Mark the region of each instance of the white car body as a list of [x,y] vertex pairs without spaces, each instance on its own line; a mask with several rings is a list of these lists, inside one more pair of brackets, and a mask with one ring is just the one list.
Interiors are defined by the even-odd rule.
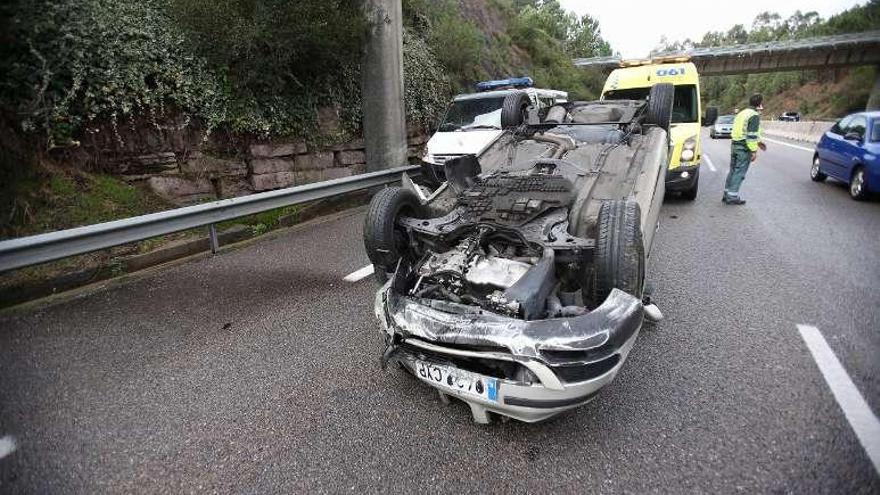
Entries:
[[[493,129],[482,128],[469,130],[466,128],[453,131],[438,131],[428,140],[426,154],[422,157],[423,161],[435,165],[442,165],[447,159],[469,154],[479,155],[489,147],[504,132],[501,128],[501,109],[500,104],[497,111],[481,115],[475,118],[474,125],[495,126]],[[454,97],[452,103],[465,100],[497,98],[502,98],[511,93],[518,91],[522,91],[528,94],[533,104],[539,108],[543,108],[567,101],[568,93],[563,91],[530,88],[510,89],[464,94],[460,94]]]

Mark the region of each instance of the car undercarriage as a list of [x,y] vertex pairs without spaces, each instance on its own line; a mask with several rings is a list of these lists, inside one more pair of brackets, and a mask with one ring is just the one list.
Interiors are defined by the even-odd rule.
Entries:
[[506,122],[514,123],[485,153],[448,160],[444,165],[445,182],[432,190],[406,179],[403,186],[383,189],[373,197],[365,222],[365,246],[382,286],[376,295],[375,312],[385,336],[384,366],[393,362],[436,389],[444,401],[453,396],[469,404],[476,422],[488,422],[493,414],[529,422],[542,420],[590,401],[598,391],[613,380],[635,342],[643,321],[645,268],[659,214],[669,150],[668,130],[672,87],[657,84],[648,101],[572,102],[539,113],[515,98],[505,102]]

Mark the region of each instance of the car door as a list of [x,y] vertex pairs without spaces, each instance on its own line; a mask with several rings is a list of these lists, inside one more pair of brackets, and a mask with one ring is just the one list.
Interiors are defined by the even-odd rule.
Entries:
[[825,133],[824,143],[817,148],[820,160],[820,165],[823,172],[834,177],[840,177],[843,175],[842,158],[844,136],[846,127],[854,116],[847,116],[836,123],[830,130]]
[[853,167],[857,163],[861,163],[864,150],[864,146],[867,124],[867,119],[865,115],[856,115],[848,124],[843,134],[846,136],[853,133],[859,136],[858,140],[844,138],[841,143],[841,178],[848,181],[851,176]]

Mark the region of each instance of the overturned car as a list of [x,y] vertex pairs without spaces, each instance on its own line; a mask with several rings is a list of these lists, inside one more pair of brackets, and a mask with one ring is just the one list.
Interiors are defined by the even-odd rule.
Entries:
[[404,186],[383,189],[373,197],[364,223],[365,248],[383,285],[375,297],[375,312],[386,338],[382,364],[395,363],[438,390],[442,401],[454,396],[469,404],[476,422],[489,422],[491,413],[532,423],[586,403],[614,379],[634,344],[645,316],[644,270],[658,220],[669,153],[668,133],[673,94],[672,84],[656,84],[647,99],[565,103],[542,111],[534,109],[517,93],[507,96],[501,119],[507,131],[479,157],[468,155],[444,163],[445,182],[433,192],[404,178]]

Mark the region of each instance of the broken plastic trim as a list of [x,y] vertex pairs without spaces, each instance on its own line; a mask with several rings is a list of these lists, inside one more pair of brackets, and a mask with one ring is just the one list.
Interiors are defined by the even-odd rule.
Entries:
[[[405,338],[415,337],[423,341],[439,345],[449,345],[457,348],[496,349],[517,356],[536,359],[556,365],[573,364],[586,364],[604,359],[613,354],[640,328],[643,318],[643,307],[640,300],[616,288],[601,305],[586,315],[528,321],[502,315],[471,306],[443,301],[412,298],[395,291],[393,279],[378,295],[376,313],[384,315],[387,333]],[[399,269],[394,278],[401,274]]]

